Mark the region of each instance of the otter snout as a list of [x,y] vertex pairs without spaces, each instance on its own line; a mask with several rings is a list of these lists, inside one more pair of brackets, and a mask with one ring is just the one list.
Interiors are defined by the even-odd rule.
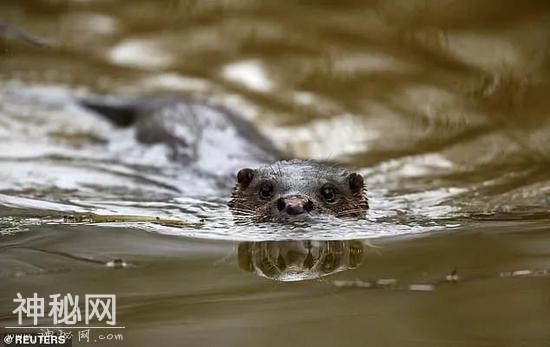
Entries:
[[309,199],[299,196],[293,196],[289,197],[282,197],[277,200],[277,207],[280,212],[285,212],[289,215],[295,216],[296,215],[300,215],[304,213],[309,212],[313,209],[313,203]]

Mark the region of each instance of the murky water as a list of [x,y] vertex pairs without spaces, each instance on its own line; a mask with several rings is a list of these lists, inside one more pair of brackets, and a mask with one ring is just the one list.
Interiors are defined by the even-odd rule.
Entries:
[[[118,325],[125,326],[123,341],[96,341],[103,345],[249,345],[550,346],[550,143],[550,7],[546,2],[475,1],[321,2],[97,1],[33,1],[0,3],[0,20],[13,23],[47,40],[49,46],[34,45],[7,34],[0,36],[0,327],[17,325],[13,300],[18,292],[27,295],[116,293]],[[364,174],[368,186],[371,209],[366,221],[323,220],[308,226],[236,226],[226,205],[231,190],[220,187],[216,173],[199,181],[190,169],[168,159],[167,148],[136,143],[131,128],[119,128],[76,105],[74,98],[94,93],[127,96],[139,94],[178,93],[231,110],[256,124],[265,135],[292,157],[337,161]]]

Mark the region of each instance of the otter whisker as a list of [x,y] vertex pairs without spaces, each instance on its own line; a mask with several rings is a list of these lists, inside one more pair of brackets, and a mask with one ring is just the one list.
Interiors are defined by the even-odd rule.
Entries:
[[362,210],[359,209],[355,210],[349,210],[337,213],[337,217],[351,216],[360,215],[361,215],[365,212]]
[[233,211],[234,214],[237,214],[243,216],[243,215],[248,216],[253,216],[257,215],[257,212],[255,211],[242,210],[240,211],[236,210],[238,211]]
[[252,216],[256,214],[250,211],[240,211],[236,210],[238,211],[234,211],[234,213],[239,215],[242,216]]

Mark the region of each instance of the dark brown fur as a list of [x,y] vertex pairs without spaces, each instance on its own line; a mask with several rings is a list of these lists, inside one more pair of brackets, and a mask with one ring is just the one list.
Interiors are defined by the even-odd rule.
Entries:
[[[313,161],[291,160],[293,161],[280,161],[273,164],[256,169],[242,169],[237,176],[237,183],[234,187],[229,205],[233,214],[239,221],[261,222],[285,219],[291,221],[292,217],[280,212],[277,208],[277,200],[289,196],[298,196],[308,202],[310,207],[305,215],[309,216],[320,215],[330,215],[338,217],[360,218],[365,216],[369,207],[365,186],[361,175],[349,172],[340,168],[326,165]],[[266,182],[270,182],[274,188],[273,196],[268,199],[259,196],[261,186]],[[323,197],[321,190],[326,185],[333,187],[336,193],[334,202],[327,202]]]

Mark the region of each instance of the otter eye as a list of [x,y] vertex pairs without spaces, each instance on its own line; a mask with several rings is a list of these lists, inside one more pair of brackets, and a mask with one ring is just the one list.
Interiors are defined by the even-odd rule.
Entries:
[[321,194],[325,201],[331,203],[329,202],[334,202],[336,198],[336,188],[333,186],[329,184],[325,184],[321,189]]
[[274,190],[274,185],[270,182],[262,182],[260,185],[259,190],[259,194],[260,198],[266,200],[271,198],[273,194]]

